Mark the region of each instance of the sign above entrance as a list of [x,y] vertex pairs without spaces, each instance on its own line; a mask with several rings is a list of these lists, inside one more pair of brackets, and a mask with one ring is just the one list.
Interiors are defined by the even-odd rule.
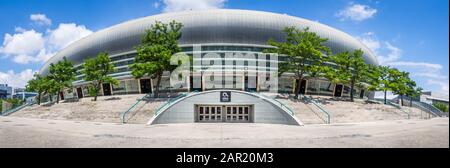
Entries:
[[221,91],[220,94],[220,102],[231,102],[231,91]]

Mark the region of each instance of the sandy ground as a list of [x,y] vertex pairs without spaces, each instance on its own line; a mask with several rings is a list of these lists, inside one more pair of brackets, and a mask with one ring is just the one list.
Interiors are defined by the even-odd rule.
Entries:
[[255,147],[336,147],[341,148],[352,147],[390,147],[428,147],[449,148],[449,118],[436,118],[428,120],[410,120],[388,121],[323,125],[294,126],[270,124],[234,124],[230,123],[212,124],[167,124],[158,125],[128,124],[124,125],[112,123],[87,122],[25,118],[9,117],[0,117],[0,148],[11,147],[139,147],[169,147],[174,148],[183,147],[236,147],[240,148]]
[[[416,108],[406,107],[402,107],[402,110],[396,108],[390,105],[379,104],[375,103],[369,103],[359,99],[355,99],[355,102],[351,102],[342,100],[337,100],[330,97],[318,96],[311,96],[320,103],[321,106],[331,114],[331,123],[365,122],[385,120],[401,120],[408,119],[408,112],[410,119],[428,119],[430,115]],[[312,104],[298,100],[282,98],[278,98],[278,100],[282,101],[293,109],[297,117],[305,124],[323,124],[327,120],[327,116]]]
[[[49,106],[42,106],[34,105],[23,109],[10,115],[14,117],[36,118],[45,119],[65,120],[84,121],[106,122],[117,123],[121,122],[120,114],[126,111],[140,98],[145,94],[136,94],[134,95],[106,96],[98,97],[97,103],[90,100],[93,98],[85,98],[81,99],[77,102],[63,102]],[[138,104],[127,116],[126,120],[130,123],[146,123],[154,114],[155,109],[159,107],[164,101],[145,101]]]

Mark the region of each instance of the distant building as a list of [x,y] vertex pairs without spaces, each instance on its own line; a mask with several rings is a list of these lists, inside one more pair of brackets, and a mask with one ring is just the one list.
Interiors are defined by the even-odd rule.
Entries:
[[25,100],[23,99],[28,99],[28,98],[37,96],[37,93],[31,92],[18,92],[14,94],[13,97],[13,98],[18,99]]
[[422,92],[421,96],[420,97],[420,101],[428,104],[441,103],[445,103],[443,104],[449,105],[449,96],[447,95],[443,95],[431,92],[432,91],[428,91],[426,92]]
[[0,84],[0,99],[5,99],[12,98],[12,87],[10,87],[6,84]]

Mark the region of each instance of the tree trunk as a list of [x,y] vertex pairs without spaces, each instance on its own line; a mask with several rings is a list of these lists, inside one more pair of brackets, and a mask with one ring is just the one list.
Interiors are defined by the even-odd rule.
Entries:
[[401,101],[401,106],[403,106],[403,95],[400,95]]
[[100,81],[97,85],[96,87],[95,85],[95,92],[94,101],[97,101],[98,93],[100,89],[101,83]]
[[410,95],[410,107],[412,107],[412,99],[413,99]]
[[298,79],[298,83],[297,81],[296,84],[294,91],[295,94],[294,99],[298,99],[299,94],[300,90],[301,82],[302,84],[302,79]]
[[353,102],[354,100],[353,96],[354,96],[353,92],[354,88],[354,80],[351,81],[350,95],[350,101]]
[[158,73],[157,75],[157,79],[156,77],[157,81],[155,91],[154,97],[157,98],[158,98],[159,94],[159,90],[162,74],[163,73]]
[[37,101],[38,105],[40,105],[42,92],[39,92],[38,95],[38,100]]
[[387,104],[387,99],[386,94],[387,96],[387,90],[384,90],[384,104]]
[[50,101],[52,104],[53,100],[52,94],[49,94]]
[[57,96],[57,104],[59,104],[60,96],[60,91],[58,91]]

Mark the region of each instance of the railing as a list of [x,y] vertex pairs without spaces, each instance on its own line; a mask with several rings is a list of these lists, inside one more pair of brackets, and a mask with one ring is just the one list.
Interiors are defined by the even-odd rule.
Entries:
[[[430,114],[434,117],[438,117],[442,115],[442,114],[440,115],[439,113],[443,113],[439,111],[441,110],[430,108],[430,107],[428,108],[423,106],[423,104],[425,104],[431,106],[431,105],[421,102],[413,101],[412,103],[414,107],[418,108],[423,111],[424,111],[429,114]],[[395,105],[399,106],[398,105],[389,100],[387,100],[387,103],[390,105]],[[380,103],[384,103],[384,100],[382,99],[375,99],[376,102]]]
[[429,104],[421,102],[414,101],[412,102],[413,106],[414,106],[423,110],[426,111],[431,114],[435,117],[443,117],[447,115],[445,114],[441,111],[435,107]]
[[26,103],[22,105],[16,107],[9,110],[3,111],[5,112],[0,112],[1,116],[6,116],[18,111],[26,107],[27,106],[33,105],[35,103],[33,102],[31,103]]
[[155,110],[155,115],[157,115],[163,108],[168,106],[170,105],[177,100],[188,95],[188,93],[183,93],[179,95],[178,96],[168,100],[168,101],[159,107]]
[[121,114],[121,121],[122,123],[126,123],[125,118],[128,113],[142,101],[145,97],[150,96],[147,94],[145,95],[136,101],[136,103],[132,105],[129,109]]
[[301,97],[309,102],[310,102],[314,105],[322,112],[326,115],[327,119],[325,122],[327,123],[325,124],[330,124],[331,122],[331,114],[320,105],[319,104],[319,103],[315,101],[315,100],[304,95],[301,95]]
[[294,115],[294,111],[288,106],[278,100],[274,99],[273,100],[279,103],[281,108],[285,107],[291,114],[292,115]]
[[286,111],[287,110],[291,115],[295,115],[294,111],[291,109],[293,108],[291,108],[280,101],[275,99],[262,94],[254,93],[252,94],[256,94],[260,96],[259,97],[265,98],[267,100],[272,102],[273,104],[278,105],[278,106]]
[[387,103],[390,105],[395,107],[401,111],[401,112],[406,113],[408,118],[406,119],[410,119],[410,113],[407,112],[402,109],[401,106],[400,106],[397,104],[391,101],[387,100]]

